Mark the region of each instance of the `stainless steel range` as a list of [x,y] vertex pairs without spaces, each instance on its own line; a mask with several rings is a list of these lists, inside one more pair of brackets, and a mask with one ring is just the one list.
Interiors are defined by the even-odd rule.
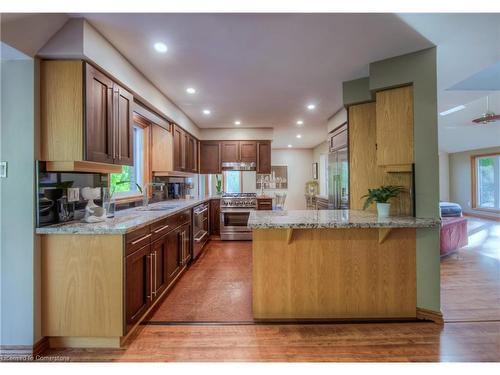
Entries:
[[256,193],[224,193],[221,198],[220,205],[221,216],[220,235],[221,240],[252,240],[252,232],[247,225],[249,216],[251,211],[256,209]]

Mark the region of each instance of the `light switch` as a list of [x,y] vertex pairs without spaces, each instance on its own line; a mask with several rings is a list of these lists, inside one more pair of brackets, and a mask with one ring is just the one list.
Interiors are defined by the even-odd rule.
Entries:
[[2,161],[1,163],[0,161],[0,178],[7,178],[7,163],[6,161]]

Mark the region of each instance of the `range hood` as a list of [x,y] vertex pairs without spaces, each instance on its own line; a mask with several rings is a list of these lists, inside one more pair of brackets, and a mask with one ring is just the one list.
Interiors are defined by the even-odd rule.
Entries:
[[222,170],[246,171],[255,171],[256,169],[256,163],[254,162],[223,162],[222,165]]

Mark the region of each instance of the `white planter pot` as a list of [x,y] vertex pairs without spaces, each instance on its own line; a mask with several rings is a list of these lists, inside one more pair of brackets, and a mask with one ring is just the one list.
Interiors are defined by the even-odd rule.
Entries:
[[384,218],[389,216],[390,210],[390,203],[377,203],[377,209],[378,217]]

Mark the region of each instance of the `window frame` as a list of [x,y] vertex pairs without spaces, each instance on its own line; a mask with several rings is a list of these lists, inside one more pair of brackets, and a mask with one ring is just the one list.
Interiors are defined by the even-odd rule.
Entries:
[[[133,127],[138,127],[144,130],[143,161],[143,180],[146,184],[146,182],[152,181],[151,152],[151,140],[152,134],[151,130],[154,123],[134,111],[133,116]],[[115,202],[118,204],[130,203],[134,202],[141,201],[144,195],[140,193],[136,194],[125,195],[115,198]],[[108,179],[108,188],[110,188],[111,178],[110,176]],[[150,199],[152,196],[152,191],[148,191],[148,195]]]
[[478,159],[485,157],[500,157],[500,152],[494,152],[492,153],[480,154],[471,156],[471,208],[474,210],[489,212],[496,213],[500,213],[500,208],[495,208],[479,207],[478,204],[477,190],[478,186],[478,179],[477,181],[478,174],[477,167],[478,163]]
[[[225,172],[229,172],[227,171],[222,171],[222,186],[223,192],[226,192],[226,179]],[[236,171],[234,172],[239,172],[239,177],[240,193],[242,192],[243,188],[243,178],[242,171]],[[230,169],[229,171],[231,171]]]

